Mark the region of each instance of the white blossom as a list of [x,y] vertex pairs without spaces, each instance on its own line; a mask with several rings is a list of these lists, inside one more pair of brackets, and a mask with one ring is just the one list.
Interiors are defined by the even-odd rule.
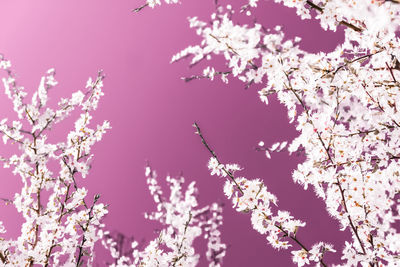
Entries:
[[203,236],[207,241],[207,247],[206,256],[210,266],[217,267],[221,266],[222,260],[225,254],[226,249],[226,245],[221,242],[219,227],[222,225],[222,206],[216,203],[201,208],[197,208],[198,204],[196,195],[197,191],[194,182],[190,183],[184,193],[182,187],[184,181],[184,177],[173,178],[168,176],[166,179],[170,187],[171,192],[169,198],[166,197],[157,180],[157,173],[147,165],[145,172],[150,193],[152,195],[157,206],[157,211],[145,214],[145,218],[160,222],[163,226],[158,237],[150,241],[148,245],[141,250],[138,246],[138,242],[133,240],[130,246],[133,248],[133,252],[127,257],[117,243],[114,236],[108,232],[101,232],[103,239],[102,243],[110,252],[116,263],[110,265],[119,267],[128,266],[196,266],[199,260],[199,254],[197,254],[192,244],[196,238]]
[[[80,180],[79,173],[83,177],[87,175],[90,165],[91,154],[90,149],[106,130],[110,128],[107,123],[96,130],[89,128],[90,111],[96,109],[99,98],[102,94],[102,80],[104,76],[100,73],[86,94],[79,92],[73,94],[71,99],[61,99],[58,109],[54,110],[48,107],[48,91],[57,85],[54,69],[50,69],[41,80],[38,89],[33,95],[31,102],[28,102],[23,87],[18,85],[14,74],[10,69],[11,64],[5,58],[0,58],[0,67],[6,70],[6,76],[3,80],[7,95],[12,101],[19,119],[8,123],[8,119],[2,119],[0,123],[0,130],[4,143],[10,141],[19,145],[20,153],[7,158],[2,157],[5,168],[13,168],[13,173],[20,176],[22,181],[21,193],[16,193],[11,202],[22,216],[24,221],[21,227],[21,234],[15,239],[0,239],[0,257],[2,266],[49,266],[92,265],[94,245],[98,238],[98,230],[102,227],[101,220],[108,211],[106,205],[98,203],[99,195],[95,196],[94,200],[88,200],[87,195],[88,191],[83,187],[79,187]],[[66,141],[59,143],[49,143],[46,135],[53,126],[67,117],[78,106],[82,106],[82,114],[75,124],[75,129],[69,133]],[[53,161],[60,162],[60,171],[59,175],[53,173],[47,166]],[[5,227],[0,222],[0,233],[5,233]]]
[[[400,247],[398,242],[392,242],[399,234],[394,225],[400,218],[397,212],[399,208],[398,194],[400,190],[399,157],[400,114],[398,104],[400,100],[399,88],[400,72],[400,6],[398,1],[302,0],[275,0],[289,7],[294,8],[302,19],[310,19],[314,11],[323,29],[336,31],[339,26],[345,28],[345,40],[331,52],[310,53],[299,48],[299,37],[292,40],[286,38],[280,26],[270,30],[256,23],[249,25],[235,23],[233,10],[220,7],[211,17],[211,23],[206,24],[198,19],[191,23],[202,40],[176,54],[173,61],[192,56],[190,64],[222,55],[226,61],[224,73],[243,81],[246,85],[260,84],[262,88],[259,92],[260,99],[267,104],[270,95],[275,94],[278,99],[288,110],[289,122],[295,122],[299,135],[290,142],[284,141],[270,145],[262,143],[255,149],[262,150],[269,159],[272,151],[280,151],[287,146],[290,153],[301,152],[307,157],[293,172],[294,181],[304,186],[314,188],[316,195],[324,200],[329,214],[339,222],[342,230],[349,231],[352,236],[342,253],[345,266],[357,265],[398,266]],[[252,212],[252,224],[261,233],[267,233],[269,242],[276,248],[280,247],[278,235],[273,231],[264,230],[259,215],[253,213],[262,206],[254,198],[254,187],[262,181],[239,178],[235,179],[244,192],[238,192],[237,184],[232,186],[237,190],[232,195],[228,186],[223,187],[225,194],[233,200],[235,208],[245,212]],[[210,161],[209,168],[213,174],[225,177],[229,176],[219,162],[215,159]],[[305,253],[299,250],[292,255],[299,266],[320,256],[299,257]],[[215,68],[209,60],[205,68]],[[251,188],[251,194],[244,186]]]

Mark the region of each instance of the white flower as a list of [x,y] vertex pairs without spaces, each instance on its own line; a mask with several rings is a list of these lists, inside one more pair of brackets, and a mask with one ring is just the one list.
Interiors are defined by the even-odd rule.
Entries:
[[226,176],[226,173],[222,170],[224,167],[224,165],[218,163],[218,161],[214,158],[216,157],[211,157],[208,164],[208,169],[211,170],[211,175],[217,174],[216,175],[218,176],[223,175],[221,176]]
[[306,265],[304,264],[309,264],[308,253],[308,252],[303,249],[295,251],[291,251],[291,252],[293,256],[292,258],[294,263],[298,263],[296,264],[300,267]]
[[157,211],[146,215],[147,219],[158,221],[163,227],[158,238],[152,240],[145,248],[139,248],[137,240],[128,245],[134,250],[127,256],[123,256],[126,252],[120,250],[114,237],[108,234],[104,235],[102,244],[110,251],[114,259],[118,262],[118,266],[138,266],[138,262],[142,266],[171,266],[177,264],[177,266],[196,266],[199,261],[199,256],[193,246],[195,239],[202,236],[207,240],[207,247],[206,256],[210,266],[220,266],[226,250],[226,245],[221,242],[219,227],[222,225],[222,207],[216,203],[199,209],[195,195],[197,191],[194,182],[190,183],[185,193],[182,191],[183,177],[177,178],[167,177],[167,181],[170,186],[171,193],[169,199],[164,198],[162,189],[158,185],[156,173],[147,165],[145,172],[150,192],[155,198],[157,206]]
[[[399,163],[400,109],[398,105],[400,98],[399,90],[400,40],[398,33],[400,28],[400,5],[391,1],[356,1],[344,0],[308,1],[275,0],[293,9],[303,19],[310,19],[314,9],[322,29],[337,31],[338,26],[344,28],[344,42],[328,53],[321,52],[315,53],[302,50],[299,46],[300,38],[292,40],[285,37],[280,25],[271,30],[257,24],[247,25],[235,23],[232,8],[225,11],[222,7],[212,15],[210,24],[200,23],[197,19],[193,26],[201,39],[199,44],[190,47],[177,54],[175,60],[192,55],[192,65],[205,58],[210,59],[217,55],[224,55],[228,75],[243,82],[246,87],[258,82],[263,83],[259,95],[262,102],[268,103],[268,96],[272,93],[287,110],[290,123],[296,121],[297,137],[289,144],[285,141],[267,147],[260,143],[269,159],[272,151],[280,152],[288,146],[289,152],[304,155],[304,160],[293,172],[293,180],[306,188],[311,187],[324,200],[329,214],[341,224],[341,230],[349,230],[352,236],[342,254],[348,265],[367,265],[377,260],[377,255],[383,259],[379,264],[395,265],[397,260],[392,256],[400,253],[399,242],[388,241],[398,237],[398,230],[392,224],[399,221],[395,205],[400,186]],[[225,195],[231,198],[237,211],[252,212],[253,228],[264,233],[263,224],[257,223],[260,218],[253,213],[273,200],[263,199],[250,193],[247,188],[254,189],[252,179],[236,178],[240,188],[233,187],[234,192],[224,188]],[[289,215],[278,211],[278,216],[272,211],[269,220],[282,224],[283,230],[294,234],[303,223],[294,219]],[[276,248],[288,247],[273,224],[266,232],[268,242]],[[210,162],[210,172],[226,178],[228,173],[224,170],[228,165]],[[334,250],[318,244],[309,259],[316,261],[323,253],[316,250]],[[298,250],[294,256],[299,265],[306,264],[308,259],[302,259]],[[258,2],[249,1],[241,10],[246,11]],[[217,68],[209,60],[206,69]]]
[[228,180],[226,180],[224,187],[224,192],[225,194],[228,198],[229,199],[231,198],[233,193],[234,193],[234,186],[232,182]]

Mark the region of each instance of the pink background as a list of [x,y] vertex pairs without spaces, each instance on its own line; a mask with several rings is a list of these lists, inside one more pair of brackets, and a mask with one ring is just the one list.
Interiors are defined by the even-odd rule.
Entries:
[[[168,174],[177,175],[182,171],[188,182],[196,180],[200,194],[200,204],[204,205],[217,201],[225,202],[222,238],[229,246],[223,266],[292,266],[289,252],[272,250],[263,236],[252,230],[249,215],[235,212],[222,193],[223,180],[210,176],[206,166],[209,156],[191,125],[195,120],[199,123],[207,139],[224,162],[236,162],[246,168],[242,174],[249,178],[262,178],[271,191],[277,195],[280,209],[291,211],[294,216],[306,221],[308,225],[297,234],[309,246],[318,241],[332,242],[339,251],[349,233],[340,232],[338,224],[328,216],[323,203],[315,198],[312,190],[305,191],[291,181],[291,172],[302,159],[285,153],[273,154],[273,160],[267,160],[264,154],[253,149],[261,139],[268,145],[277,141],[290,140],[297,135],[293,124],[289,124],[284,108],[272,97],[269,107],[259,101],[256,86],[244,91],[244,85],[231,79],[229,84],[206,80],[184,83],[179,77],[200,73],[202,68],[188,69],[188,62],[169,64],[172,55],[190,44],[196,44],[199,39],[188,26],[187,16],[198,16],[207,21],[214,8],[213,0],[186,0],[180,5],[164,5],[153,10],[146,8],[140,14],[130,13],[131,9],[141,5],[141,1],[72,0],[64,1],[39,0],[33,1],[17,1],[5,0],[0,2],[0,52],[11,60],[19,82],[31,93],[36,89],[42,75],[51,67],[56,67],[59,86],[49,95],[54,103],[61,97],[84,87],[89,76],[94,77],[98,69],[103,69],[106,75],[104,90],[105,94],[95,115],[95,123],[108,119],[113,128],[94,149],[95,157],[92,170],[85,181],[80,181],[92,194],[101,193],[103,203],[110,203],[110,212],[105,221],[109,230],[118,230],[129,236],[133,235],[139,240],[156,238],[154,231],[159,226],[144,219],[143,213],[155,208],[147,189],[144,174],[145,161],[149,160],[162,179]],[[301,47],[310,51],[330,51],[343,39],[343,32],[329,33],[320,29],[316,21],[301,21],[292,10],[268,1],[261,1],[256,17],[268,27],[282,24],[289,37],[299,36],[303,38]],[[20,190],[20,178],[12,175],[10,169],[0,169],[1,182],[0,197],[12,198],[14,193]],[[1,204],[1,215],[10,236],[18,236],[21,217],[12,207]],[[51,140],[64,140],[67,131],[73,127],[73,120],[69,119],[53,131]],[[3,95],[0,99],[0,117],[13,117],[8,99]],[[108,257],[99,247],[95,261],[101,267]],[[1,146],[2,155],[11,153],[10,147]],[[338,262],[338,257],[330,256],[325,260],[329,263]],[[240,6],[239,1],[232,1],[235,9]],[[206,265],[203,256],[200,267]]]

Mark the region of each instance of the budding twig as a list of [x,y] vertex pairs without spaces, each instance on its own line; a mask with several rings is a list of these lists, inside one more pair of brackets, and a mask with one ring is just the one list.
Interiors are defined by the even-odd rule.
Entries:
[[[339,24],[343,25],[357,32],[362,32],[362,29],[352,24],[342,20],[338,22],[340,23]],[[312,2],[313,1],[307,0],[306,2],[311,8],[315,9],[321,13],[325,12],[323,11],[325,10]]]
[[[197,133],[200,137],[202,142],[207,149],[211,154],[217,161],[219,165],[222,165],[218,158],[216,154],[210,147],[203,136],[201,131],[197,123],[196,122],[192,125],[196,128],[196,135]],[[234,183],[242,195],[244,194],[244,193],[240,186],[236,181],[235,178],[232,173],[225,168],[225,166],[223,166],[222,170],[227,174]]]
[[134,12],[138,13],[139,12],[146,7],[150,5],[147,3],[139,7],[132,10],[132,12]]
[[82,229],[83,233],[83,235],[81,243],[78,247],[79,248],[79,252],[78,257],[76,263],[76,267],[82,266],[81,265],[85,262],[83,262],[82,258],[84,254],[83,246],[87,240],[85,236],[86,231],[87,232],[91,221],[94,217],[93,210],[96,204],[96,203],[100,197],[100,195],[96,194],[94,198],[94,199],[93,203],[88,212],[88,219],[85,226],[80,225]]
[[[295,242],[303,249],[308,253],[309,251],[303,243],[297,238],[295,234],[291,234],[287,231],[280,225],[278,224],[273,224],[275,225],[273,226],[282,231],[283,234],[291,239]],[[217,161],[219,165],[220,164],[221,164],[216,155],[216,154],[210,147],[204,138],[197,123],[196,122],[192,125],[197,129],[196,134],[197,134],[201,137],[202,142],[207,149]],[[228,175],[238,188],[241,193],[244,194],[244,193],[240,187],[237,183],[232,173],[228,171],[224,166],[222,170]],[[322,266],[326,267],[327,266],[324,262],[322,258],[321,257],[319,261]],[[269,220],[267,215],[264,212],[264,216],[266,220]]]

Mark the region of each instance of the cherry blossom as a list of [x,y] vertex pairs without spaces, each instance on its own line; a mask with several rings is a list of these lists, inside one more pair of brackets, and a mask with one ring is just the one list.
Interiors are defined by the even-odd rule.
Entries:
[[[20,153],[15,154],[8,158],[1,157],[5,168],[12,168],[14,174],[20,176],[23,184],[20,193],[15,193],[14,198],[9,201],[23,217],[24,221],[21,227],[21,234],[16,240],[0,238],[0,259],[3,266],[31,266],[36,265],[47,266],[51,265],[56,266],[91,266],[93,262],[93,251],[95,242],[99,240],[98,231],[102,226],[101,219],[108,212],[106,206],[98,201],[100,196],[96,194],[93,200],[88,199],[88,189],[79,186],[79,180],[86,177],[89,169],[92,156],[90,149],[96,142],[101,140],[103,135],[111,127],[107,121],[93,129],[89,127],[91,112],[96,109],[100,98],[103,94],[102,90],[104,75],[100,72],[95,80],[89,79],[84,92],[80,91],[73,94],[71,98],[61,99],[56,110],[48,106],[48,92],[57,85],[54,69],[50,69],[41,80],[38,89],[29,101],[23,87],[17,83],[9,61],[1,56],[0,66],[6,75],[2,79],[6,94],[13,103],[14,110],[19,118],[9,123],[7,119],[0,120],[0,131],[5,144],[10,141],[19,147]],[[49,130],[68,116],[75,109],[80,109],[81,114],[75,123],[74,130],[67,134],[67,138],[64,142],[54,143],[47,142],[47,134]],[[50,170],[48,164],[54,161],[59,162],[60,168],[58,175]],[[5,232],[4,226],[0,223],[0,234]]]
[[132,10],[134,12],[138,12],[142,10],[143,8],[148,7],[153,8],[159,5],[161,5],[162,2],[168,4],[175,4],[179,3],[179,0],[163,0],[165,1],[159,0],[146,0],[145,4],[142,5]]
[[214,203],[208,206],[201,208],[197,208],[197,189],[195,186],[195,182],[191,182],[187,187],[186,191],[181,190],[184,183],[184,177],[173,178],[168,175],[166,179],[170,188],[170,196],[167,198],[157,180],[157,173],[148,166],[145,171],[148,187],[151,194],[157,207],[157,211],[144,214],[147,219],[160,222],[163,226],[158,237],[150,241],[148,245],[144,247],[139,246],[137,241],[131,240],[130,248],[129,252],[124,252],[120,245],[118,248],[117,238],[108,231],[101,232],[103,239],[102,243],[110,252],[115,261],[109,266],[197,266],[199,259],[199,254],[196,254],[193,244],[194,240],[202,235],[207,241],[207,248],[206,255],[210,267],[220,267],[226,250],[226,245],[221,242],[219,227],[222,225],[222,208],[220,204]]
[[[259,92],[260,99],[267,104],[269,95],[274,94],[287,109],[290,124],[295,122],[299,136],[289,142],[288,150],[291,154],[300,151],[305,152],[306,160],[293,171],[293,180],[306,188],[313,187],[317,196],[323,200],[330,215],[340,222],[343,231],[349,231],[353,237],[342,251],[344,266],[359,265],[366,266],[397,266],[400,262],[398,240],[400,235],[394,224],[400,221],[398,195],[400,191],[398,142],[399,138],[400,116],[397,105],[399,101],[400,57],[400,40],[398,35],[400,22],[400,6],[398,1],[361,1],[339,0],[307,1],[276,0],[289,7],[294,8],[302,19],[310,19],[315,13],[323,29],[336,31],[341,26],[345,31],[345,41],[330,52],[310,53],[299,48],[300,38],[287,39],[279,26],[272,29],[260,24],[244,25],[235,23],[232,7],[218,6],[209,23],[204,22],[195,17],[190,19],[190,25],[202,39],[200,43],[186,48],[172,57],[172,63],[191,56],[190,65],[222,55],[226,61],[226,70],[217,70],[209,63],[202,75],[194,75],[184,80],[189,81],[202,78],[214,79],[218,76],[226,83],[230,77],[236,77],[248,86],[259,84],[263,87]],[[234,200],[235,208],[241,211],[254,211],[261,207],[255,199],[254,191],[257,186],[264,188],[262,181],[243,178],[233,178],[214,155],[209,164],[212,174],[229,177],[231,185],[225,185],[224,192]],[[293,252],[293,258],[299,266],[311,263],[311,258],[302,258],[303,250]],[[261,143],[258,150],[263,150],[269,159],[273,150],[280,151],[280,146]],[[253,188],[250,195],[242,186]],[[281,140],[282,150],[286,145],[287,140]],[[267,205],[271,200],[262,200],[263,205]],[[248,4],[247,9],[255,8]]]

